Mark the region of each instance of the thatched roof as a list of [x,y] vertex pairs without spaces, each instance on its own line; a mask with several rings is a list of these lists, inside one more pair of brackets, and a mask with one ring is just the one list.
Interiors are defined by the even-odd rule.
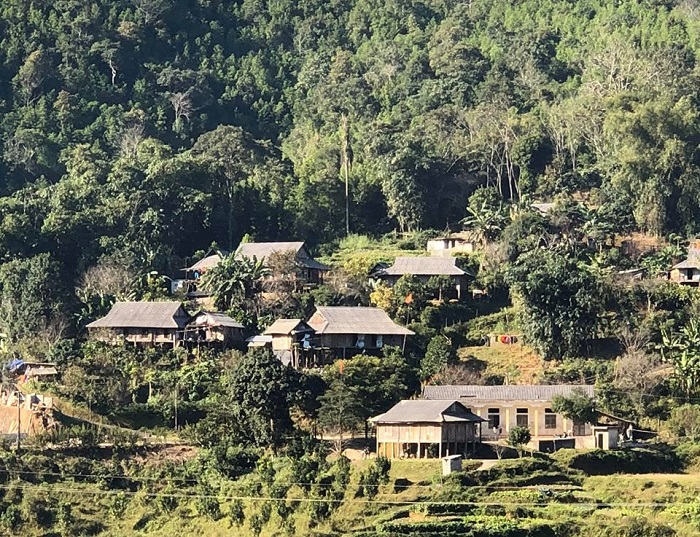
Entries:
[[185,311],[180,302],[116,302],[106,316],[87,325],[88,328],[150,328],[154,329],[175,328],[181,329],[186,325],[190,318],[189,314]]
[[370,419],[374,423],[380,424],[401,423],[432,423],[455,422],[472,422],[476,423],[486,421],[474,414],[461,403],[457,401],[402,400],[385,413]]
[[279,253],[294,252],[297,260],[303,267],[325,271],[330,270],[330,267],[318,262],[310,256],[306,250],[304,242],[299,241],[295,242],[261,242],[241,243],[236,251],[236,258],[246,257],[249,258],[255,258],[259,260],[263,260],[275,253]]
[[319,334],[351,334],[380,335],[414,335],[412,331],[395,323],[383,309],[369,307],[340,307],[318,306],[313,316],[309,319],[308,324]]
[[450,401],[457,400],[465,402],[470,401],[550,401],[556,396],[570,396],[577,390],[581,390],[589,397],[594,397],[594,387],[590,385],[497,385],[493,386],[471,385],[447,385],[443,386],[425,386],[423,390],[423,398],[430,400],[439,400]]
[[436,276],[440,275],[455,276],[462,276],[466,273],[456,266],[456,259],[453,257],[397,257],[393,265],[379,272],[377,276],[401,276],[405,275],[426,276]]

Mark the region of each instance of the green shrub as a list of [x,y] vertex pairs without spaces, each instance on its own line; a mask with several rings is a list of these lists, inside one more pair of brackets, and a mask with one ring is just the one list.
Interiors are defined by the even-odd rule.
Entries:
[[224,442],[216,445],[202,452],[199,457],[199,462],[204,466],[212,469],[224,476],[233,479],[249,473],[255,469],[260,455],[257,450]]
[[15,534],[22,522],[22,515],[20,507],[18,505],[12,504],[7,505],[3,504],[4,508],[0,514],[0,527],[5,528]]
[[680,471],[684,465],[678,455],[672,449],[648,449],[637,448],[621,450],[597,450],[582,452],[567,453],[571,450],[562,450],[552,456],[561,461],[571,469],[580,470],[589,475],[609,475],[619,473],[631,473],[635,474],[652,473],[671,473]]
[[675,448],[675,452],[682,462],[685,468],[700,468],[700,443],[694,442],[683,442]]
[[[222,515],[218,499],[214,496],[214,491],[208,486],[201,485],[197,487],[197,499],[195,503],[196,510],[199,515],[204,516],[215,521],[221,519]],[[269,505],[269,502],[265,502],[263,505]]]
[[108,509],[111,516],[117,519],[122,519],[130,502],[128,496],[122,492],[112,495],[110,500]]
[[614,526],[606,528],[606,537],[672,537],[677,534],[671,527],[653,522],[644,517],[636,516],[626,518],[621,521],[616,521]]
[[241,499],[233,500],[229,507],[229,511],[228,516],[231,521],[234,525],[238,526],[242,525],[245,519],[245,513],[243,503]]
[[381,483],[384,484],[388,483],[391,464],[390,460],[386,457],[382,456],[378,456],[374,461],[374,465],[379,473]]

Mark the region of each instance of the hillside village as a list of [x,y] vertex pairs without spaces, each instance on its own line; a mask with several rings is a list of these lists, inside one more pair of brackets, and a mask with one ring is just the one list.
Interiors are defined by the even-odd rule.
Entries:
[[[170,275],[148,270],[144,285],[115,291],[114,282],[125,282],[123,267],[114,264],[98,267],[90,288],[95,306],[80,316],[82,330],[45,346],[36,342],[13,354],[2,402],[6,438],[36,451],[71,445],[94,450],[125,444],[120,436],[132,434],[124,449],[156,453],[173,445],[206,450],[235,445],[244,450],[290,449],[289,435],[318,443],[313,455],[354,465],[377,464],[378,488],[392,464],[410,474],[432,459],[444,476],[463,475],[466,469],[565,453],[578,452],[601,473],[614,473],[627,463],[635,472],[676,471],[680,462],[667,462],[669,449],[693,445],[696,405],[690,403],[700,381],[687,362],[691,324],[674,333],[662,331],[658,341],[638,323],[651,314],[695,300],[692,267],[700,246],[691,240],[686,252],[640,236],[597,242],[583,236],[573,246],[595,257],[620,251],[619,266],[594,276],[616,296],[640,297],[635,325],[608,326],[621,313],[607,295],[581,297],[576,286],[567,290],[566,274],[539,261],[520,277],[526,280],[544,271],[532,284],[542,288],[503,288],[515,269],[489,261],[498,243],[472,225],[460,233],[421,233],[412,238],[387,237],[378,242],[352,236],[318,260],[303,242],[243,242],[230,253],[213,246]],[[547,241],[568,241],[556,229],[558,203],[544,213],[535,205],[528,214],[550,228]],[[520,258],[547,254],[550,243],[519,252]],[[589,331],[565,324],[571,308],[577,309],[574,324],[590,322]],[[436,527],[447,528],[452,521],[434,515]],[[360,474],[359,492],[374,469]]]
[[694,0],[471,0],[467,2],[423,0],[2,0],[0,12],[0,536],[49,537],[175,535],[278,537],[696,537],[700,530],[700,14]]

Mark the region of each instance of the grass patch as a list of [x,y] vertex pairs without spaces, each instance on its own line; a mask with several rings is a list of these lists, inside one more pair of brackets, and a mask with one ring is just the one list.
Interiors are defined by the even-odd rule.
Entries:
[[459,359],[466,364],[472,362],[478,364],[481,369],[484,378],[498,378],[511,383],[515,382],[525,384],[536,383],[544,376],[545,362],[534,350],[519,343],[513,345],[506,345],[500,344],[489,346],[477,346],[463,347],[457,350]]

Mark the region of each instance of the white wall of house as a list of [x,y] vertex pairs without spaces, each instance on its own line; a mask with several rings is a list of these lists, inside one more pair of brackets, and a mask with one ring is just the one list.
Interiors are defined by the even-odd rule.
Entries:
[[456,238],[441,238],[427,241],[427,251],[432,255],[449,257],[454,253],[474,253],[474,246],[472,242]]

